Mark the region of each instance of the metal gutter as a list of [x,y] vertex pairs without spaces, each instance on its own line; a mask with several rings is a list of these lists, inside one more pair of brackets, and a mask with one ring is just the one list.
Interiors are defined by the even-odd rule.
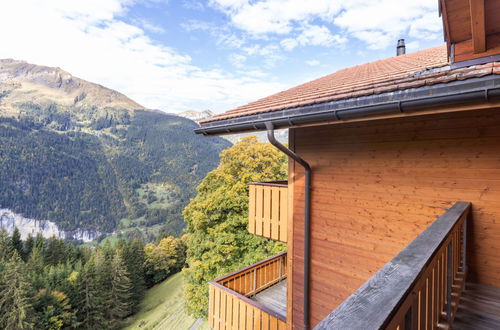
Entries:
[[310,220],[311,188],[311,168],[309,164],[294,152],[286,147],[278,141],[276,139],[274,135],[274,126],[272,122],[266,122],[265,126],[267,130],[267,136],[270,143],[302,166],[305,170],[304,205],[304,291],[304,299],[303,303],[304,319],[304,329],[308,330],[310,322],[310,266]]
[[500,75],[488,75],[488,76],[421,87],[347,99],[338,100],[316,104],[226,119],[202,124],[200,128],[195,129],[196,134],[215,135],[260,130],[266,130],[266,122],[272,122],[275,128],[286,128],[298,125],[317,123],[328,121],[338,121],[410,112],[417,112],[429,106],[460,104],[464,102],[485,101],[495,98],[500,98]]

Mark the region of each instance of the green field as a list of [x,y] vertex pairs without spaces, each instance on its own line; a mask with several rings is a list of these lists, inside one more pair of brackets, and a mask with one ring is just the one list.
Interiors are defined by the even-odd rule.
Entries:
[[[189,329],[195,324],[196,320],[194,317],[187,315],[184,311],[184,299],[182,291],[183,279],[182,273],[177,273],[161,283],[153,287],[147,291],[145,298],[141,304],[139,312],[132,317],[126,320],[126,325],[124,329],[153,329],[157,330],[164,329],[174,329],[178,330]],[[197,329],[202,330],[209,329],[207,322],[203,320]]]

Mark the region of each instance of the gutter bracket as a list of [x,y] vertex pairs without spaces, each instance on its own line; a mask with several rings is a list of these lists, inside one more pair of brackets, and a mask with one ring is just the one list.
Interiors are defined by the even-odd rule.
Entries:
[[340,121],[340,119],[338,115],[338,111],[336,109],[333,114],[334,114],[335,119],[338,121]]

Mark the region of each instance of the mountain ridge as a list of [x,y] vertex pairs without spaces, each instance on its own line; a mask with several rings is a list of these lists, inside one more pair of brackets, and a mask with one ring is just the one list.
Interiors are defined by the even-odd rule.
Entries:
[[184,226],[181,211],[195,192],[195,188],[204,176],[218,164],[218,153],[231,144],[220,138],[206,139],[193,133],[196,123],[188,119],[147,109],[121,93],[76,77],[59,68],[41,66],[13,60],[0,60],[0,208],[8,209],[27,218],[52,221],[63,231],[88,230],[109,233],[113,232],[130,233],[139,229],[152,235],[161,231],[178,234]]
[[[37,101],[55,102],[67,105],[72,105],[79,106],[90,102],[95,106],[100,108],[111,107],[132,110],[147,109],[118,91],[93,83],[72,75],[58,67],[41,66],[22,61],[11,59],[0,59],[0,83],[6,88],[11,85],[10,93],[14,93],[17,100],[21,92],[26,100]],[[44,88],[40,88],[40,86],[47,87],[53,90],[63,92],[54,94],[42,93],[37,91],[47,92]],[[9,100],[8,96],[4,102]]]

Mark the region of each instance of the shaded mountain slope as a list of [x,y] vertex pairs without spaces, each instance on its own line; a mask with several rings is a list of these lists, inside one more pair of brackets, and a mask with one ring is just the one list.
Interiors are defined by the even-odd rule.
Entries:
[[58,68],[43,67],[12,60],[0,60],[0,208],[7,208],[26,217],[53,221],[64,230],[87,229],[110,232],[117,228],[162,225],[161,230],[179,233],[184,225],[180,211],[195,193],[195,188],[208,171],[216,167],[220,151],[229,146],[228,142],[219,138],[206,139],[191,133],[197,123],[181,117],[150,111],[120,93],[75,77]]

